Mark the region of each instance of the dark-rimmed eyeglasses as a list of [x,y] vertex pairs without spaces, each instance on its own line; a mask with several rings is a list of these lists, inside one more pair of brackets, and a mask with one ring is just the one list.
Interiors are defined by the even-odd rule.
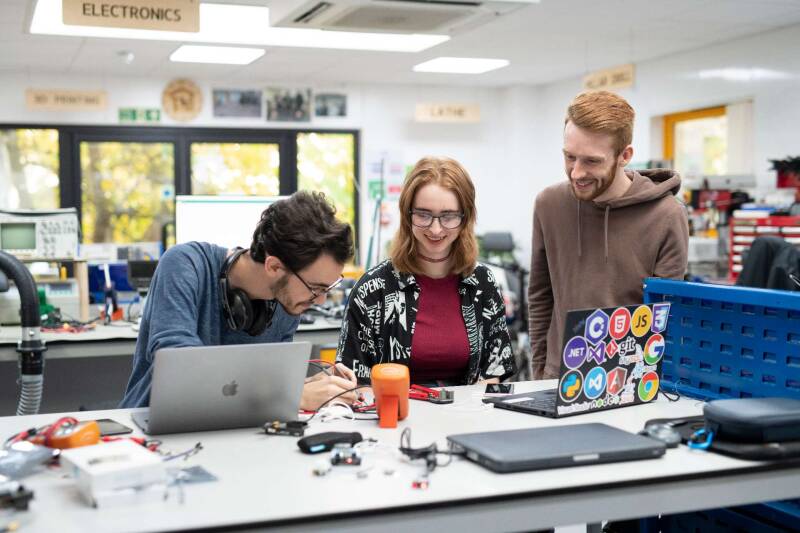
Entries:
[[457,229],[462,223],[465,215],[462,213],[449,212],[436,216],[427,211],[411,209],[409,213],[411,216],[411,223],[415,226],[421,228],[428,228],[432,226],[434,220],[438,219],[440,226],[445,229]]
[[313,301],[323,295],[327,295],[331,291],[341,284],[344,278],[340,276],[335,282],[328,286],[323,288],[319,288],[315,289],[301,277],[298,273],[291,269],[289,269],[303,284],[312,295],[309,301]]

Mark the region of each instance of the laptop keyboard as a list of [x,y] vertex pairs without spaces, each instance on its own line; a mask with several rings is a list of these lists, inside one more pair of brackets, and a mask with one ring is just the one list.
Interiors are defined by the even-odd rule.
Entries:
[[554,389],[550,391],[545,391],[537,392],[532,400],[516,403],[517,406],[543,411],[555,411],[556,405],[556,393]]

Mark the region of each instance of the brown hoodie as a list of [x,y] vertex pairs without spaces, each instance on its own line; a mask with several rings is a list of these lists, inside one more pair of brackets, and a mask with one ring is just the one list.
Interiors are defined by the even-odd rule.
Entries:
[[573,194],[567,181],[548,187],[537,196],[534,207],[531,268],[528,294],[530,331],[534,379],[557,378],[559,374],[565,315],[568,310],[620,306],[641,303],[643,299],[643,277],[682,279],[687,267],[688,225],[685,207],[674,196],[680,188],[680,176],[670,170],[625,171],[632,183],[622,197],[603,203],[578,201]]

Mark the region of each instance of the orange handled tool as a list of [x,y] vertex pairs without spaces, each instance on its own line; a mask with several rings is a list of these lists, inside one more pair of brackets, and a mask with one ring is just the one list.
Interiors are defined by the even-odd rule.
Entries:
[[410,378],[408,368],[403,365],[391,363],[374,365],[371,370],[371,382],[379,417],[379,428],[397,428],[397,422],[406,418],[408,414],[408,407]]

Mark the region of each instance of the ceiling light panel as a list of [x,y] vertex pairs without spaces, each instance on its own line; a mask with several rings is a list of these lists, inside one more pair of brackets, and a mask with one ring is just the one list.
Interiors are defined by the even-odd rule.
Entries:
[[434,73],[475,74],[480,74],[508,66],[510,62],[504,59],[472,58],[448,57],[441,57],[418,64],[413,67],[413,71],[417,72]]

